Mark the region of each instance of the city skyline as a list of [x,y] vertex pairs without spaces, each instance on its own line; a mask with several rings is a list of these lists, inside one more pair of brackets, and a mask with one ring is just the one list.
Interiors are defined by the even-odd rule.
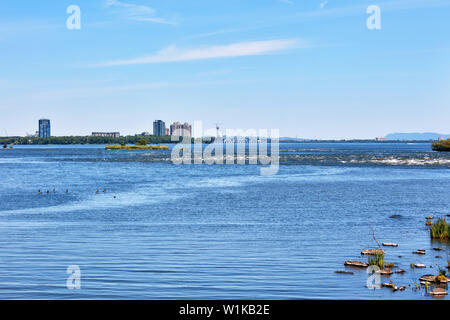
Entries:
[[[69,30],[66,26],[68,2],[41,1],[30,3],[22,1],[0,4],[0,44],[9,49],[0,52],[0,135],[21,136],[34,132],[36,119],[44,117],[52,120],[52,136],[88,135],[93,131],[117,131],[124,135],[151,130],[153,119],[165,119],[166,123],[202,120],[205,128],[214,128],[217,122],[224,128],[280,129],[280,135],[313,139],[372,139],[393,132],[437,132],[448,134],[450,90],[450,41],[446,33],[450,26],[445,10],[450,7],[450,2],[440,0],[338,1],[269,1],[257,4],[232,0],[225,3],[200,1],[196,5],[171,1],[89,1],[81,0],[74,3],[81,8],[81,30]],[[369,30],[366,26],[368,5],[377,4],[381,10],[381,30]]]
[[[198,138],[201,137],[213,137],[214,135],[209,133],[213,132],[213,128],[201,128],[203,132],[201,136],[192,135],[196,130],[191,124],[186,122],[182,123],[178,121],[174,122],[167,127],[165,121],[161,120],[155,120],[153,123],[153,128],[152,133],[146,131],[139,133],[121,135],[121,133],[116,131],[95,131],[91,132],[90,136],[106,137],[111,137],[118,138],[122,136],[149,136],[151,135],[160,137],[165,136],[185,136]],[[388,133],[383,136],[376,137],[372,139],[364,139],[367,140],[372,140],[382,142],[392,140],[442,140],[450,138],[450,134],[431,132],[418,132],[398,133]],[[51,137],[51,132],[50,119],[42,119],[44,118],[38,120],[38,129],[35,134],[27,134],[26,137],[38,137],[42,138]],[[218,124],[216,124],[217,137],[222,136],[226,136],[226,132],[230,129],[234,132],[235,128],[220,128]],[[279,138],[286,139],[315,140],[315,139],[300,137],[285,137],[287,136]],[[75,136],[88,136],[90,135],[72,135]],[[351,138],[354,140],[358,140],[360,138]],[[328,140],[326,139],[316,139],[319,140]],[[337,139],[329,139],[332,140],[339,140]]]

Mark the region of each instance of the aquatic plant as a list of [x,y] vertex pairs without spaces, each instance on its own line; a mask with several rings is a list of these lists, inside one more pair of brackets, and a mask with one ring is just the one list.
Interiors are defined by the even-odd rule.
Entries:
[[439,268],[439,274],[440,275],[436,276],[436,280],[434,280],[438,283],[442,282],[446,282],[447,279],[446,274],[447,274],[446,270]]
[[436,222],[431,225],[430,234],[430,235],[432,239],[443,240],[449,240],[450,234],[450,225],[448,224],[447,223],[445,218],[441,218]]
[[441,274],[437,276],[436,277],[436,282],[438,283],[442,282],[446,282],[447,279],[445,275]]
[[384,263],[384,254],[377,254],[372,257],[373,256],[369,256],[368,260],[368,264],[370,265],[374,265],[379,267],[380,269],[384,269],[385,264]]

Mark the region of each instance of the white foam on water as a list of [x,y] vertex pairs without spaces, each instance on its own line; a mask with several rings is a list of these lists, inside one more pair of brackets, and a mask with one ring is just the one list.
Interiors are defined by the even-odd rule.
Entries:
[[51,163],[47,161],[37,160],[38,158],[14,158],[0,158],[0,164],[47,164]]
[[360,160],[354,159],[347,161],[341,161],[341,163],[364,164],[368,164],[372,163],[373,164],[395,166],[450,166],[450,159],[430,159],[429,157],[421,158],[416,158],[408,159],[398,158],[390,157],[392,158],[380,159],[368,159]]

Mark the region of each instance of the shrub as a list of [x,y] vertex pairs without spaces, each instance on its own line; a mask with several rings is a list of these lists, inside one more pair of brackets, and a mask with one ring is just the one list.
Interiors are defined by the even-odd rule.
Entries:
[[432,149],[435,151],[450,151],[450,139],[445,140],[439,141],[433,143],[432,145]]
[[447,223],[445,218],[440,218],[437,222],[432,224],[430,231],[430,235],[432,239],[443,240],[449,240],[450,230],[450,225],[448,224]]
[[147,140],[143,139],[139,139],[136,143],[136,145],[145,146],[147,145]]

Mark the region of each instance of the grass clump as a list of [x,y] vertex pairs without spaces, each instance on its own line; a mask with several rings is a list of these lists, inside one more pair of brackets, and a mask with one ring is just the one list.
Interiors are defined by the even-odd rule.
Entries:
[[440,218],[437,222],[432,224],[431,227],[430,231],[430,235],[432,239],[441,240],[449,240],[450,236],[450,225],[448,224],[447,223],[445,218]]
[[384,269],[385,264],[384,261],[384,254],[377,254],[374,256],[369,256],[368,260],[368,264],[370,265],[374,265],[379,267],[380,269]]
[[447,278],[446,277],[446,276],[441,274],[436,277],[436,282],[445,282]]
[[447,274],[446,270],[442,269],[439,269],[439,274],[436,278],[436,282],[446,282],[447,278],[446,276]]

